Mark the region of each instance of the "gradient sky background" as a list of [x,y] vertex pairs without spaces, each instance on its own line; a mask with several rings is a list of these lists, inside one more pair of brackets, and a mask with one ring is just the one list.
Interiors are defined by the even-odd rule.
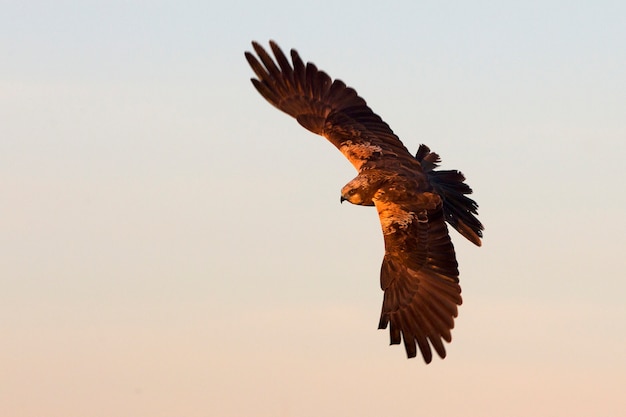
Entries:
[[[622,1],[316,1],[169,2],[165,1],[0,1],[0,314],[0,415],[9,417],[212,416],[514,416],[555,417],[622,416],[626,406],[626,276],[626,168],[626,3]],[[304,58],[355,88],[413,151],[423,142],[442,155],[445,167],[463,170],[474,190],[486,230],[483,248],[475,248],[452,231],[459,258],[464,300],[446,359],[426,366],[421,359],[407,360],[402,347],[388,347],[388,333],[376,330],[382,297],[377,278],[384,247],[375,210],[339,203],[339,190],[356,172],[337,150],[267,104],[249,84],[252,73],[242,55],[251,40],[275,39],[285,50],[295,46]]]

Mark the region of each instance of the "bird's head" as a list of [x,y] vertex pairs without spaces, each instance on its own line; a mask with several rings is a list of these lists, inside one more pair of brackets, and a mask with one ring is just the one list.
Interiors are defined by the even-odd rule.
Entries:
[[382,180],[379,175],[374,174],[374,172],[366,172],[361,173],[342,188],[340,202],[347,201],[355,205],[372,206],[374,205],[373,199],[376,193],[381,186]]
[[347,201],[353,204],[358,205],[374,205],[370,198],[369,202],[364,195],[360,191],[358,188],[351,188],[347,189],[343,187],[340,199],[340,203],[343,203],[343,201]]

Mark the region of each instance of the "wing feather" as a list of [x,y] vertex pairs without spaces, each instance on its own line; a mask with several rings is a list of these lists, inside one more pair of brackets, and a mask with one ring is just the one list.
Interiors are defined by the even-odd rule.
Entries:
[[[297,85],[298,89],[297,91],[301,94],[305,93],[306,80],[305,73],[305,66],[297,51],[292,49],[290,53],[292,59],[293,67],[293,78]],[[273,42],[269,43],[275,45],[277,49],[281,49]]]
[[280,72],[283,76],[285,80],[288,84],[290,88],[299,88],[294,77],[294,71],[289,62],[288,59],[279,47],[275,43],[271,43],[270,45],[273,53],[280,68]]

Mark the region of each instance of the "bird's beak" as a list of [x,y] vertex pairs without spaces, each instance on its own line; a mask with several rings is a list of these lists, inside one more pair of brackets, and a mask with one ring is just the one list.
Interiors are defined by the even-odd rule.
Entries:
[[342,196],[344,195],[341,195],[340,198],[340,204],[344,202],[342,201],[347,201],[347,199]]

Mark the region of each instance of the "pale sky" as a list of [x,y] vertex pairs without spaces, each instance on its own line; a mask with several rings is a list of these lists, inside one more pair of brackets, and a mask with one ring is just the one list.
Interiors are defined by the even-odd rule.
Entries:
[[[287,1],[179,2],[121,1],[0,1],[0,310],[0,415],[8,417],[217,416],[289,417],[422,415],[450,416],[618,417],[626,410],[626,276],[626,192],[626,3],[622,1],[479,1],[299,2]],[[339,189],[357,173],[336,149],[266,103],[248,82],[252,74],[243,56],[253,39],[265,44],[271,38],[357,90],[413,152],[423,142],[442,156],[444,169],[462,169],[474,191],[486,229],[483,248],[475,248],[452,230],[459,261],[464,299],[445,361],[407,360],[402,346],[388,346],[388,331],[376,330],[382,301],[378,274],[384,250],[375,209],[339,204]]]

